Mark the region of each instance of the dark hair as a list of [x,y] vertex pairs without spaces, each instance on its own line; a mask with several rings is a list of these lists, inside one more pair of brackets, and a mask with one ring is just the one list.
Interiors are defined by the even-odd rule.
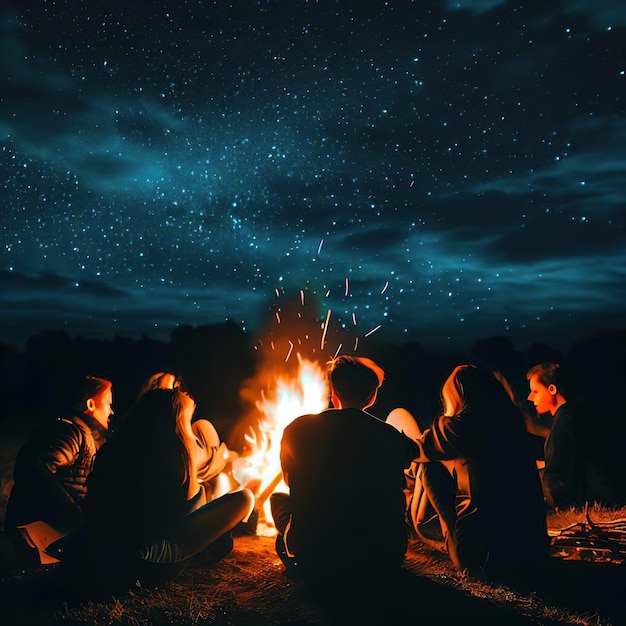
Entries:
[[384,381],[384,370],[372,360],[364,357],[351,357],[347,355],[342,355],[329,362],[327,372],[330,389],[346,404],[366,406],[374,394]]
[[485,417],[492,418],[502,426],[508,426],[522,431],[526,429],[522,414],[517,406],[513,401],[508,391],[495,374],[487,369],[468,364],[456,366],[442,386],[442,399],[444,407],[444,414],[450,416],[458,415],[465,412],[475,412],[481,414]]
[[161,465],[175,465],[183,480],[188,475],[189,455],[178,433],[177,426],[177,400],[179,391],[170,389],[152,389],[143,394],[131,408],[110,443],[120,449],[136,450],[129,453],[132,459],[140,458],[147,449]]
[[535,365],[529,369],[526,375],[528,381],[532,376],[537,375],[538,382],[546,387],[550,385],[554,385],[559,393],[566,398],[573,388],[567,372],[559,363],[549,362],[542,362]]
[[78,390],[74,407],[76,410],[85,411],[88,399],[96,397],[108,389],[112,387],[112,381],[89,375],[84,377],[79,381]]

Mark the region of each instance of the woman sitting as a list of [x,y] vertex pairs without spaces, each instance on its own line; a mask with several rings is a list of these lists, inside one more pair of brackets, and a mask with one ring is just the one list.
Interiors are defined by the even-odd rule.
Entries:
[[530,574],[539,572],[546,562],[549,545],[544,504],[539,474],[528,444],[524,417],[492,373],[470,365],[460,365],[454,369],[442,387],[443,414],[422,434],[408,412],[403,409],[394,410],[386,420],[402,430],[412,432],[423,450],[418,460],[414,494],[410,506],[410,517],[417,534],[425,541],[432,544],[438,533],[456,569],[481,578],[517,578],[522,581]]
[[178,576],[191,562],[195,555],[204,554],[206,563],[226,555],[232,547],[231,530],[252,512],[255,498],[248,489],[231,492],[209,501],[196,472],[198,449],[191,422],[195,407],[193,399],[178,388],[149,390],[139,398],[112,439],[100,450],[88,481],[84,527],[78,538],[65,549],[64,563],[75,582],[89,580],[101,588],[138,583],[145,585],[155,584]]

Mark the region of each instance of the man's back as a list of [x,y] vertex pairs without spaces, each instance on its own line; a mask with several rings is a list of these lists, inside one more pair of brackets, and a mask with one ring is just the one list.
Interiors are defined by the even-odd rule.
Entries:
[[405,519],[404,470],[418,453],[416,444],[388,424],[359,409],[328,409],[317,415],[305,415],[293,421],[284,431],[281,452],[281,464],[288,477],[291,497],[292,522],[286,536],[288,548],[296,553],[300,561],[313,559],[323,562],[332,558],[327,566],[337,559],[362,556],[366,559],[385,559],[401,564],[406,549],[407,529]]

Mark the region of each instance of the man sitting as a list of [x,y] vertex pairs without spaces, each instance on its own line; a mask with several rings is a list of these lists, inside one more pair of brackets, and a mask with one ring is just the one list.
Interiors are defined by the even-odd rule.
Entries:
[[278,554],[286,565],[288,573],[312,581],[375,572],[377,577],[383,572],[401,568],[407,548],[405,477],[404,471],[419,454],[417,444],[395,428],[366,411],[375,401],[384,377],[384,371],[372,360],[360,357],[341,356],[330,362],[327,371],[332,407],[319,413],[300,416],[285,428],[281,444],[281,467],[290,494],[274,493],[270,499],[273,516],[279,533],[276,544]]
[[78,529],[83,521],[83,505],[86,493],[86,479],[92,469],[96,453],[106,440],[112,408],[112,382],[101,378],[87,376],[81,379],[76,395],[77,399],[72,411],[35,431],[18,452],[13,471],[14,483],[7,503],[3,537],[3,568],[36,566],[42,562],[33,537],[36,528],[43,529],[50,539],[62,537]]

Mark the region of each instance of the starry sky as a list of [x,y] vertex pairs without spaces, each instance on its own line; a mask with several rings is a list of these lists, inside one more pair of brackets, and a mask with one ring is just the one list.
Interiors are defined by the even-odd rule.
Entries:
[[3,3],[0,13],[0,342],[15,344],[47,328],[62,329],[85,338],[148,337],[166,340],[173,327],[236,321],[252,334],[285,303],[300,301],[316,319],[367,340],[416,341],[432,347],[463,347],[485,336],[506,335],[520,347],[540,340],[565,348],[576,338],[626,326],[626,4],[620,0],[515,2],[500,0],[230,0],[122,1],[23,0]]

